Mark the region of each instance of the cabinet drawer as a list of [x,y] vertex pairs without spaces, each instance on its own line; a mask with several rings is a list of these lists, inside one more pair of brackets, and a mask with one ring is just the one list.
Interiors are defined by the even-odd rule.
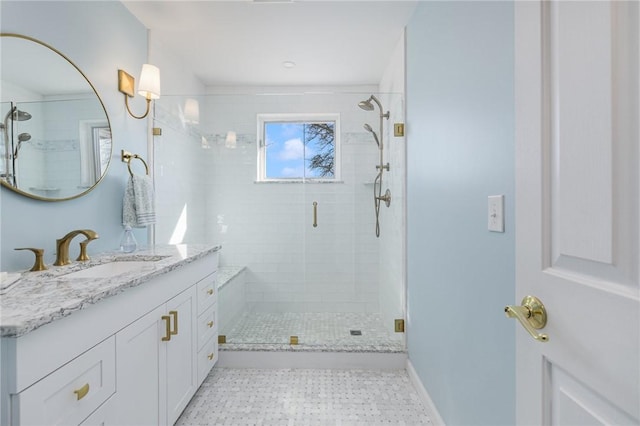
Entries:
[[206,345],[198,352],[198,385],[202,384],[211,370],[217,362],[218,358],[218,345],[217,338],[213,338],[204,344]]
[[216,282],[217,272],[208,276],[202,280],[197,284],[197,293],[198,291],[197,300],[197,312],[199,316],[203,312],[215,303],[217,297],[217,293]]
[[115,338],[111,337],[87,351],[52,373],[16,395],[11,396],[14,407],[14,413],[20,413],[18,418],[11,419],[13,424],[30,425],[77,425],[83,421],[115,392]]
[[112,396],[103,404],[86,419],[82,422],[81,426],[110,426],[116,424],[116,418],[115,414],[116,412],[115,401],[116,395]]
[[208,309],[202,314],[198,318],[198,326],[197,330],[198,340],[198,350],[202,349],[205,344],[209,340],[217,334],[218,327],[217,326],[217,318],[215,305]]

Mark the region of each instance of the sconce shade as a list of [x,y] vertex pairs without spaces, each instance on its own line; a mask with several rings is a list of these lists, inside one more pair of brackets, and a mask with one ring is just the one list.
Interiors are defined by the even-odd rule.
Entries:
[[194,124],[199,124],[199,102],[195,99],[189,98],[185,100],[184,113],[184,118],[187,123]]
[[159,69],[155,66],[148,64],[143,64],[138,90],[139,94],[145,97],[146,101],[146,109],[143,115],[137,115],[133,114],[129,106],[129,97],[134,97],[134,91],[135,79],[129,74],[123,70],[118,70],[118,90],[125,95],[125,105],[128,112],[134,119],[142,119],[146,117],[150,110],[150,105],[151,101],[160,98],[160,76]]
[[160,84],[160,72],[157,66],[149,64],[143,64],[138,89],[138,93],[148,99],[156,100],[160,98],[161,91]]
[[225,147],[228,148],[234,149],[236,147],[237,135],[235,131],[228,131],[226,135],[225,142]]

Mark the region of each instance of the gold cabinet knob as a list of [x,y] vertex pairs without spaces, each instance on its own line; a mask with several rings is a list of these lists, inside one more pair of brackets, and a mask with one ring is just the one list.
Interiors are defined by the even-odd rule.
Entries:
[[210,289],[208,289],[207,292],[208,295],[213,295],[214,291],[212,288]]
[[212,328],[214,323],[213,321],[209,321],[207,324],[208,327],[211,328]]
[[542,302],[534,296],[526,296],[522,301],[520,306],[506,306],[504,309],[506,316],[510,318],[516,318],[534,339],[541,342],[546,342],[550,339],[547,334],[538,333],[536,330],[544,328],[547,322],[547,317],[546,310]]
[[209,360],[213,360],[214,356],[214,353],[209,353],[211,354],[207,354],[209,355],[207,356]]
[[77,398],[77,400],[81,400],[82,399],[88,394],[90,388],[89,383],[86,383],[85,385],[80,388],[73,391]]

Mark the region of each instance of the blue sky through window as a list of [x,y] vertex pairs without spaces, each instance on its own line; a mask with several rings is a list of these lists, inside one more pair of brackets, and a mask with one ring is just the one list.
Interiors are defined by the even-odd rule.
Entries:
[[[322,177],[319,170],[310,168],[310,159],[318,154],[326,153],[329,148],[322,146],[317,138],[305,144],[305,139],[308,139],[308,123],[302,122],[264,122],[264,134],[266,145],[266,179],[287,179],[318,178]],[[334,122],[322,122],[334,128]],[[333,178],[333,176],[325,176],[325,178]]]

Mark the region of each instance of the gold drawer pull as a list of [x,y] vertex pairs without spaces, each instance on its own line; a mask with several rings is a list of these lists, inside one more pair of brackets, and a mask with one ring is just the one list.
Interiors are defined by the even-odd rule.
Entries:
[[166,325],[165,332],[165,336],[160,340],[165,341],[170,341],[171,339],[171,317],[167,315],[165,315],[160,318],[165,321],[165,327]]
[[207,292],[208,295],[213,295],[214,291],[212,288],[210,289],[208,289]]
[[175,330],[171,331],[171,335],[177,335],[178,333],[178,312],[176,311],[169,311],[169,313],[174,319],[174,329]]
[[208,353],[208,358],[209,360],[213,360],[214,356],[214,353],[210,353],[209,355]]
[[76,395],[77,396],[77,400],[80,400],[85,397],[88,393],[90,388],[89,383],[86,383],[85,385],[78,389],[73,391]]
[[211,328],[212,328],[214,323],[212,322],[214,321],[209,321],[207,324],[208,327]]

